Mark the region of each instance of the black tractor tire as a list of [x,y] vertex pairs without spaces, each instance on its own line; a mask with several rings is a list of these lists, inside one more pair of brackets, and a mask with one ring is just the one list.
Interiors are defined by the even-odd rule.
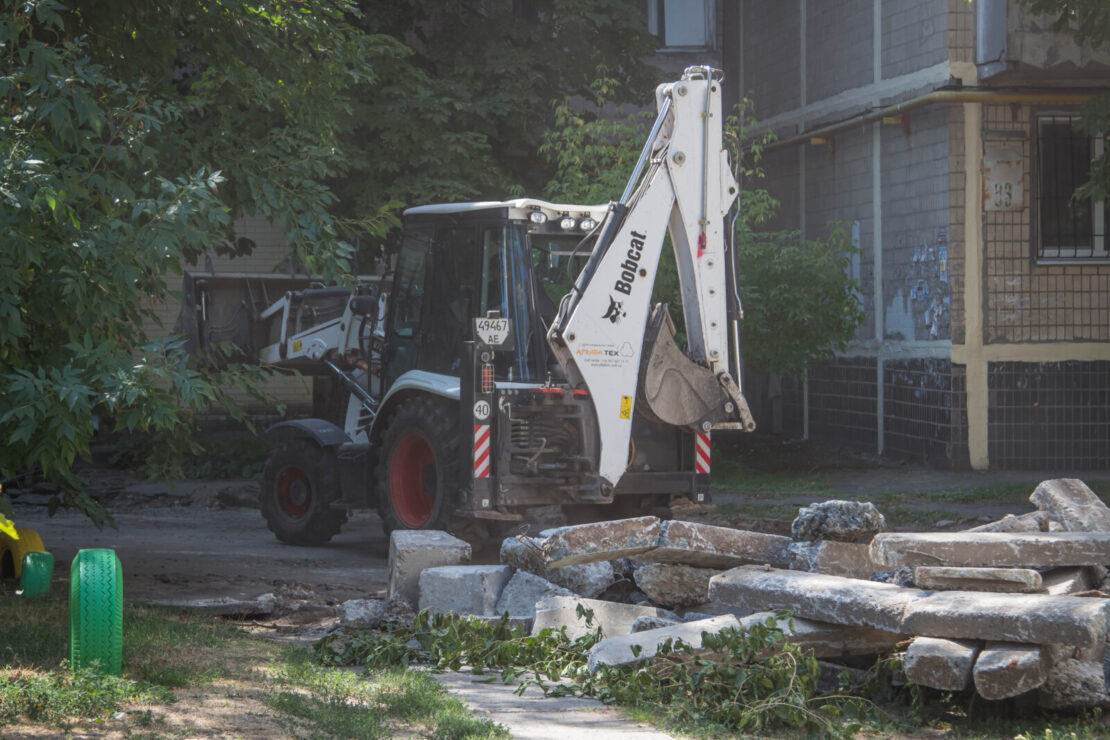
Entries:
[[275,448],[265,464],[262,477],[260,507],[269,528],[280,541],[294,545],[311,546],[324,544],[337,534],[347,518],[346,510],[330,506],[341,494],[338,462],[331,451],[306,438],[295,438],[286,441]]
[[457,410],[447,403],[429,398],[416,398],[400,405],[389,419],[381,440],[376,475],[380,514],[387,534],[397,529],[446,529],[456,506],[456,494],[468,471],[465,451],[469,450],[459,432],[457,424]]

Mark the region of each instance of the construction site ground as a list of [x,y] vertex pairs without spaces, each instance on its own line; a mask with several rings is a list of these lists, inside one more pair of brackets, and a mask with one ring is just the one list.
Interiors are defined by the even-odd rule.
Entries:
[[[62,510],[48,517],[49,493],[42,489],[22,493],[14,499],[14,518],[19,526],[35,528],[56,558],[55,588],[65,588],[69,563],[79,548],[115,548],[123,564],[125,600],[135,602],[181,605],[221,597],[246,600],[270,593],[287,607],[251,623],[249,628],[273,639],[309,641],[319,634],[331,607],[348,599],[385,597],[388,578],[388,543],[375,512],[354,512],[340,535],[324,547],[293,547],[276,542],[256,508],[257,482],[246,480],[147,482],[128,472],[102,468],[84,470],[91,492],[104,504],[118,527],[99,530],[82,514]],[[1014,490],[1061,474],[1029,471],[959,472],[857,459],[842,467],[819,461],[799,475],[796,490],[783,489],[781,480],[769,491],[765,477],[755,491],[736,484],[736,475],[724,476],[729,485],[714,492],[715,507],[692,507],[677,516],[721,524],[786,533],[796,507],[831,498],[874,500],[883,511],[883,500],[896,501],[903,512],[918,508],[914,530],[957,529],[1034,509],[1031,503],[1014,499],[969,501],[966,495],[946,498],[943,492]],[[566,721],[597,722],[603,715],[574,719],[573,711],[600,712],[612,720],[614,736],[664,737],[645,727],[623,722],[599,705],[566,707],[552,705],[468,687],[465,679],[455,678],[447,684],[481,714],[506,723],[515,737],[561,737],[558,718],[565,712]],[[1110,474],[1068,473],[1089,481],[1105,496]],[[496,550],[488,550],[477,557],[484,562],[495,562]],[[538,713],[534,722],[527,713]]]

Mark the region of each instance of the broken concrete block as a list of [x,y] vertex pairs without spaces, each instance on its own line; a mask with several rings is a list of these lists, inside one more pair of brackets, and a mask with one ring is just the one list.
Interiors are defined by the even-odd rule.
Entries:
[[1087,591],[1096,587],[1101,581],[1095,568],[1088,567],[1053,568],[1042,575],[1042,585],[1046,593],[1054,595],[1067,595]]
[[673,520],[662,523],[657,547],[636,556],[639,560],[652,562],[677,563],[703,568],[723,569],[745,564],[768,564],[774,567],[787,567],[789,560],[788,546],[791,542],[790,538],[775,535],[684,521]]
[[253,599],[237,599],[227,596],[202,599],[188,600],[167,600],[148,602],[154,606],[193,611],[213,616],[234,616],[243,617],[266,616],[273,614],[277,611],[279,604],[277,597],[272,593],[265,593]]
[[1110,509],[1102,501],[1082,480],[1071,478],[1042,481],[1030,496],[1030,501],[1054,520],[1060,523],[1066,531],[1079,532],[1110,532]]
[[861,625],[891,632],[900,632],[902,614],[909,602],[923,597],[925,592],[890,584],[794,571],[770,569],[757,566],[742,566],[714,576],[710,582],[710,600],[758,610],[792,609],[794,616],[845,625]]
[[565,527],[554,531],[544,540],[543,547],[544,558],[548,567],[555,568],[584,563],[603,561],[636,555],[657,547],[662,522],[658,518],[649,516],[615,521],[601,522]]
[[871,544],[871,557],[876,563],[889,567],[908,566],[1035,567],[1073,566],[1110,563],[1110,532],[1008,533],[986,532],[955,532],[951,533],[884,533],[876,535]]
[[358,599],[342,602],[339,606],[338,610],[341,625],[358,628],[375,629],[381,621],[387,604],[382,600],[374,599]]
[[905,672],[909,681],[922,686],[949,691],[961,691],[972,685],[972,670],[980,650],[979,642],[926,637],[917,637],[910,644],[906,651],[903,662]]
[[[601,628],[603,636],[612,637],[631,633],[634,621],[639,617],[644,616],[677,619],[674,613],[660,608],[564,596],[556,596],[543,599],[536,604],[536,615],[532,631],[533,635],[546,628],[557,629],[565,627],[567,635],[573,640]],[[577,616],[579,607],[593,612],[592,625],[587,627],[585,620]]]
[[705,620],[678,624],[638,633],[606,638],[597,643],[589,652],[587,666],[590,673],[596,673],[602,665],[614,666],[630,664],[646,660],[656,655],[660,646],[669,641],[680,641],[696,649],[701,649],[703,633],[716,634],[728,628],[739,629],[741,625],[739,620],[731,615],[725,615]]
[[942,637],[991,640],[1037,644],[1060,643],[1081,646],[1093,645],[1105,640],[1110,619],[1110,604],[1107,600],[1037,594],[1004,594],[964,591],[924,592],[928,596],[907,603],[902,622],[902,631],[906,634]]
[[741,566],[711,578],[710,599],[751,608],[769,610],[790,609],[796,616],[839,624],[867,626],[896,633],[937,637],[1009,641],[1042,644],[1057,642],[1083,646],[1096,644],[1106,638],[1110,604],[1106,600],[1036,594],[999,594],[957,591],[933,592],[841,577]]
[[1049,531],[1050,523],[1049,515],[1042,511],[1035,511],[1020,515],[1007,514],[1002,519],[967,529],[966,532],[1026,532]]
[[790,560],[789,569],[868,580],[875,569],[870,557],[868,546],[864,544],[830,541],[819,541],[815,542],[794,542],[789,547]]
[[502,563],[541,577],[576,594],[590,598],[596,598],[614,583],[617,577],[612,563],[608,562],[585,563],[580,565],[571,565],[559,568],[546,568],[542,547],[544,540],[525,536],[507,537],[501,544],[500,559]]
[[692,620],[677,620],[654,616],[640,616],[635,619],[632,625],[632,633],[637,633],[666,627],[686,621],[694,621]]
[[634,573],[635,584],[656,603],[671,608],[689,607],[707,602],[709,598],[709,579],[719,571],[669,563],[648,563],[638,568]]
[[1110,688],[1107,684],[1106,673],[1106,665],[1101,661],[1066,659],[1052,665],[1044,682],[1038,689],[1038,702],[1042,707],[1052,709],[1077,709],[1110,706]]
[[537,602],[549,596],[576,596],[572,592],[536,575],[523,570],[517,570],[504,587],[495,607],[495,613],[500,615],[507,612],[511,617],[521,617],[534,618]]
[[440,613],[450,611],[460,614],[483,615],[493,615],[502,591],[512,575],[512,568],[502,565],[459,565],[428,568],[422,571],[419,577],[419,609]]
[[[851,626],[795,617],[788,620],[776,619],[776,626],[783,631],[785,639],[789,642],[797,644],[819,658],[859,655],[876,655],[890,652],[899,643],[906,639],[905,635],[865,627]],[[752,623],[746,618],[742,618],[741,622],[746,627]],[[766,622],[767,616],[774,613],[764,612],[762,623]]]
[[930,590],[955,590],[1012,593],[1032,593],[1042,590],[1042,581],[1041,574],[1035,570],[1016,568],[1000,568],[940,567],[918,566],[914,571],[914,583],[918,588]]
[[986,699],[997,700],[1017,696],[1037,688],[1043,684],[1048,674],[1049,662],[1046,649],[1039,645],[1029,645],[999,642],[991,642],[984,647],[976,661],[973,672],[975,690]]
[[419,575],[424,569],[433,567],[457,565],[470,561],[472,547],[464,541],[454,537],[446,532],[434,530],[395,530],[390,534],[388,594],[390,598],[400,596],[415,606],[419,599]]
[[853,543],[869,541],[876,533],[884,530],[886,526],[885,518],[872,503],[840,500],[830,500],[809,505],[800,509],[797,518],[793,521],[791,530],[793,538],[800,541],[828,540]]

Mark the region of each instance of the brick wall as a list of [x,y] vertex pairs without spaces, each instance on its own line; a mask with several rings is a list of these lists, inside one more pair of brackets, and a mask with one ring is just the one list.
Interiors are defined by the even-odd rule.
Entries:
[[882,4],[882,78],[888,79],[932,66],[948,59],[948,44],[949,25],[948,16],[949,0],[884,0]]
[[755,100],[757,118],[765,119],[797,107],[800,101],[800,26],[799,3],[795,0],[786,2],[744,2],[742,19],[744,38],[742,53],[745,93]]
[[824,99],[842,91],[870,83],[873,79],[873,0],[846,0],[836,3],[811,0],[806,3],[806,82],[807,102]]

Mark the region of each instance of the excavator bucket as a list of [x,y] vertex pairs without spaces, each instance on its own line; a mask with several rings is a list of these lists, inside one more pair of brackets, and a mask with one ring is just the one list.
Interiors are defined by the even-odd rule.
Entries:
[[709,369],[693,361],[682,352],[674,341],[675,329],[665,304],[657,304],[654,308],[645,330],[644,353],[641,364],[638,397],[640,410],[653,420],[677,426],[686,426],[696,430],[704,430],[707,423],[710,428],[737,428],[754,429],[747,403],[730,377],[719,378]]

